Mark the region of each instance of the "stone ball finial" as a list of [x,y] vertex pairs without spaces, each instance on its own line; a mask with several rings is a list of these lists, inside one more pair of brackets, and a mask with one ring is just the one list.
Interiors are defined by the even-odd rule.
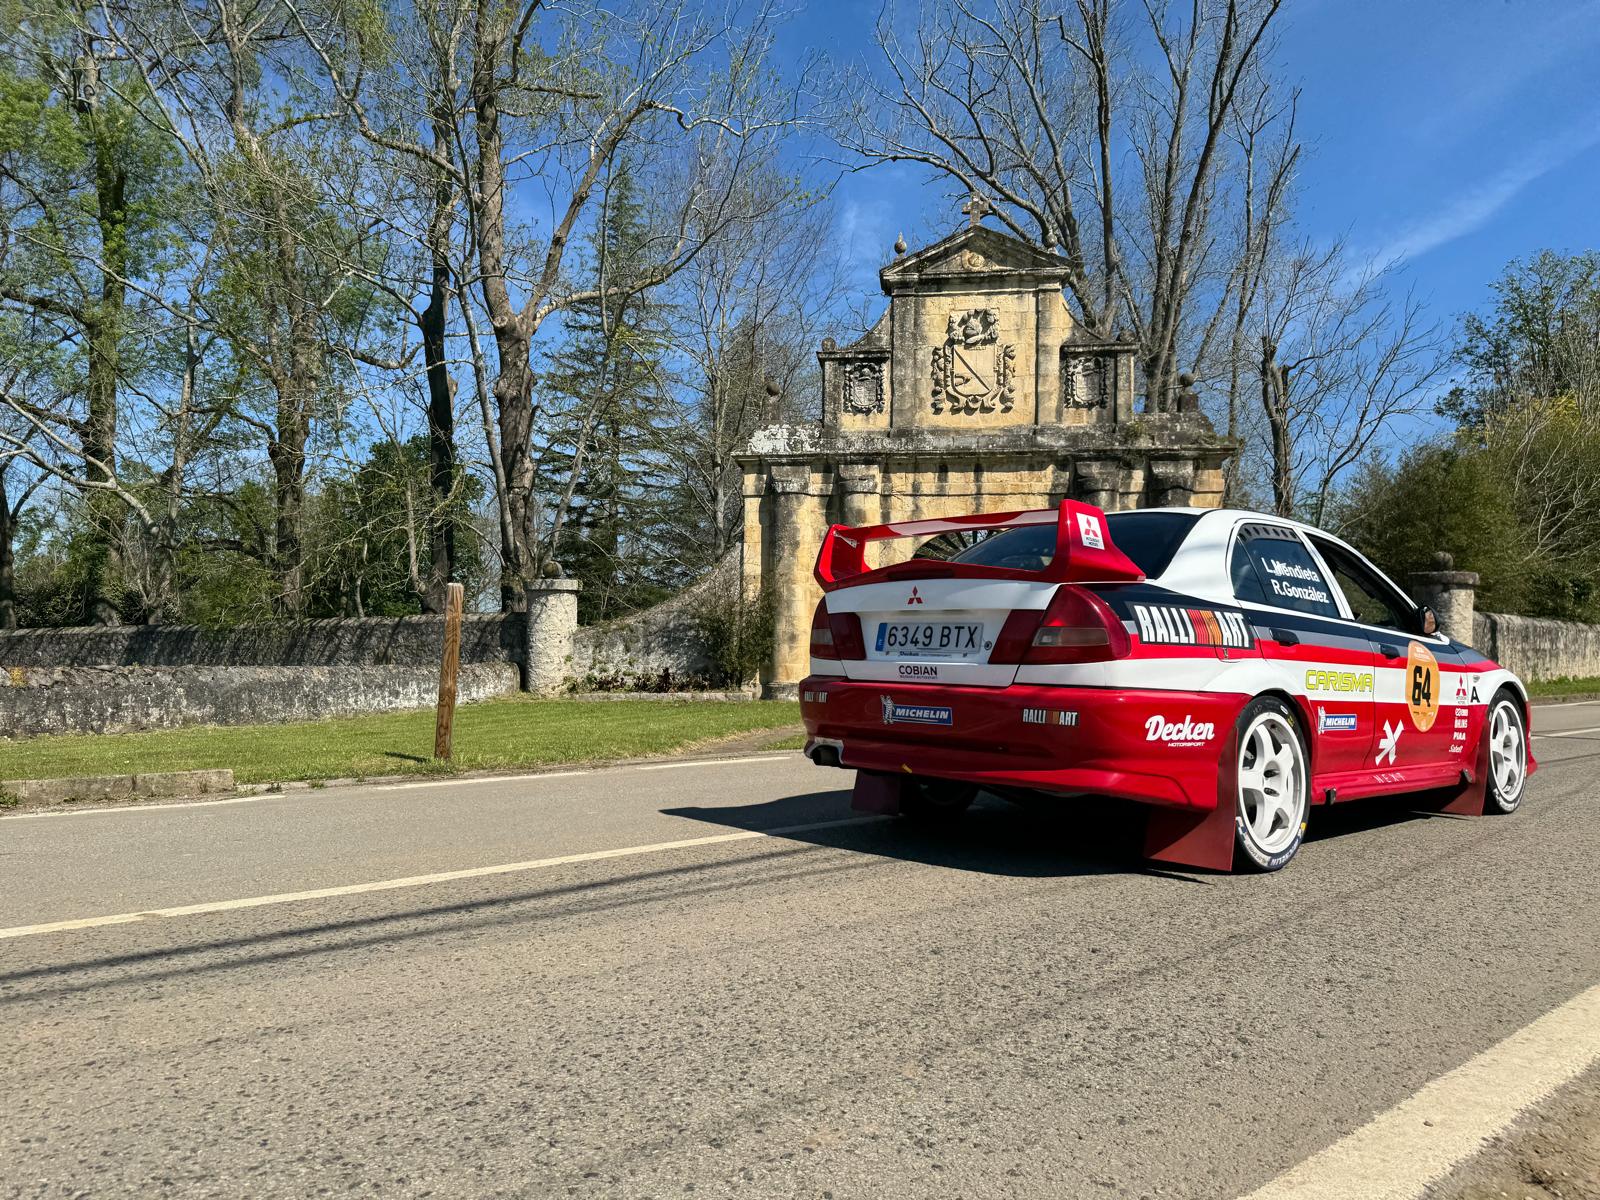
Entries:
[[825,352],[831,352],[837,349],[837,344],[834,338],[830,337],[823,337],[821,344],[821,349]]
[[905,240],[902,232],[898,235],[893,247],[894,250],[897,255],[904,255],[908,249],[908,245]]
[[564,576],[564,569],[560,563],[553,559],[548,559],[541,565],[541,577],[549,579],[560,578]]
[[1446,551],[1439,551],[1433,555],[1433,569],[1437,571],[1450,571],[1454,569],[1454,562],[1453,555]]
[[781,389],[777,381],[772,376],[766,376],[764,380],[764,387],[766,395],[770,398],[776,399],[781,393]]
[[1196,382],[1196,376],[1188,372],[1182,372],[1178,377],[1178,382],[1181,387],[1186,388],[1192,388]]

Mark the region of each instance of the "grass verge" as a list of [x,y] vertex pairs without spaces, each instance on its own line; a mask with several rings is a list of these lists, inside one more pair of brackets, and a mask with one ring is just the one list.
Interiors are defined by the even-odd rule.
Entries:
[[501,699],[465,706],[457,710],[452,764],[433,761],[434,712],[425,710],[285,725],[192,728],[133,734],[42,737],[0,743],[0,778],[29,779],[216,768],[233,768],[237,782],[280,782],[411,773],[449,773],[466,770],[527,768],[660,755],[737,735],[792,726],[799,722],[799,705],[791,702],[697,703],[662,701],[583,702],[566,700]]
[[1600,695],[1600,677],[1563,677],[1551,680],[1531,682],[1526,684],[1530,697],[1555,697],[1577,695]]

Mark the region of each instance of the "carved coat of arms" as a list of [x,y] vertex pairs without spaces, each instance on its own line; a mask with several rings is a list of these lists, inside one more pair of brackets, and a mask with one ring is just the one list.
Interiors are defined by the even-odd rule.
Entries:
[[968,414],[1012,411],[1015,401],[1015,345],[998,343],[997,314],[991,309],[978,309],[950,315],[945,342],[932,351],[933,386],[932,407],[934,413]]

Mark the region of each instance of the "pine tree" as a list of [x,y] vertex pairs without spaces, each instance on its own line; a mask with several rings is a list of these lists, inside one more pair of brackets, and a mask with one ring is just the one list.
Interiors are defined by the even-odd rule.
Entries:
[[[608,619],[662,599],[675,581],[650,547],[660,544],[651,532],[663,517],[663,446],[674,425],[666,376],[666,309],[643,284],[650,274],[651,233],[646,207],[629,166],[623,161],[609,174],[600,222],[589,240],[586,268],[589,286],[608,298],[575,307],[565,320],[566,340],[543,380],[545,391],[557,412],[541,462],[546,508],[559,524],[553,554],[569,575],[583,581],[579,617],[587,623]],[[570,486],[570,504],[562,504]]]

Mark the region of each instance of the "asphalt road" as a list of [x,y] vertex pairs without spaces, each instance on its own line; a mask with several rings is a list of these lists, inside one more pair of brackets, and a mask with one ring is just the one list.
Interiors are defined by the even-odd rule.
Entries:
[[847,774],[812,767],[797,755],[663,769],[633,767],[518,779],[313,791],[232,803],[0,818],[0,932],[47,926],[0,940],[0,1196],[290,1196],[1233,1197],[1261,1185],[1600,980],[1600,705],[1539,708],[1537,739],[1542,766],[1520,814],[1466,820],[1415,812],[1401,800],[1317,813],[1301,856],[1281,875],[1225,877],[1145,868],[1131,821],[981,806],[953,833],[925,833],[848,812]]

